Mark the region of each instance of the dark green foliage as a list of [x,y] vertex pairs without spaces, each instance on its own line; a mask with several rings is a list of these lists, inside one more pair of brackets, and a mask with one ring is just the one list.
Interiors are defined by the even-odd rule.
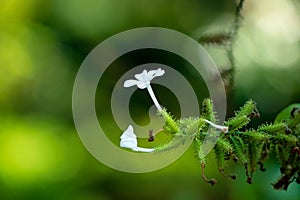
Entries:
[[300,104],[292,104],[288,106],[281,111],[276,117],[274,121],[277,123],[278,122],[284,122],[290,120],[290,119],[295,117],[295,113],[296,114],[299,112],[300,108]]
[[203,100],[202,105],[202,111],[201,115],[202,115],[201,117],[210,121],[214,123],[215,123],[217,118],[216,117],[216,111],[215,113],[214,108],[212,100],[209,98],[207,98]]
[[[212,185],[216,183],[216,179],[207,179],[204,174],[204,169],[206,166],[206,157],[201,150],[206,136],[210,136],[218,138],[213,149],[214,151],[219,171],[224,175],[224,170],[227,161],[231,158],[235,161],[238,161],[245,169],[248,183],[252,183],[252,175],[256,172],[258,167],[261,171],[265,171],[264,162],[273,155],[277,159],[280,164],[281,177],[273,184],[274,189],[283,190],[287,190],[290,183],[295,182],[300,185],[300,150],[299,146],[300,128],[300,104],[293,104],[280,113],[273,124],[264,124],[255,129],[247,129],[252,118],[260,117],[255,102],[251,100],[247,101],[244,106],[234,113],[233,117],[224,122],[224,126],[228,126],[228,132],[219,130],[210,129],[208,121],[216,124],[218,121],[212,100],[208,98],[203,100],[201,117],[196,119],[190,118],[176,121],[164,110],[162,114],[166,121],[165,130],[173,134],[174,138],[174,143],[171,142],[160,149],[171,149],[183,143],[189,136],[194,138],[195,159],[199,162],[202,169],[202,176],[204,180]],[[229,32],[225,31],[217,34],[204,35],[199,38],[200,44],[221,46],[226,49],[227,57],[229,61],[229,65],[222,74],[223,77],[229,77],[229,83],[226,88],[231,89],[234,83],[235,68],[234,45],[243,16],[242,15],[244,0],[239,0],[236,6],[234,21]],[[226,177],[236,178],[233,174]]]
[[269,138],[269,136],[260,132],[256,131],[247,131],[243,132],[238,133],[243,137],[245,137],[245,139],[256,141],[262,141],[262,142],[267,139]]
[[222,147],[217,143],[219,143],[218,141],[214,148],[216,158],[219,171],[222,173],[223,173],[225,166],[225,152],[223,148],[222,150]]
[[269,151],[270,147],[270,144],[267,139],[263,144],[262,146],[262,150],[260,156],[259,155],[259,160],[257,164],[260,165],[260,170],[262,171],[266,171],[265,167],[264,166],[264,162],[269,158],[270,150]]
[[251,177],[251,182],[252,180],[252,176],[253,174],[256,170],[260,156],[262,152],[263,143],[262,143],[259,141],[252,139],[252,142],[251,139],[249,144],[248,142],[248,155],[249,163],[250,177],[248,177],[248,179],[249,181]]
[[250,122],[250,119],[246,116],[238,116],[240,117],[235,117],[228,120],[225,124],[225,126],[228,126],[230,131],[236,131],[245,126]]
[[235,116],[224,123],[227,127],[228,126],[230,131],[236,131],[244,127],[250,122],[250,118],[255,117],[259,117],[259,114],[256,107],[256,103],[254,101],[250,100],[248,101],[247,101],[243,107],[241,107],[239,111],[235,112]]
[[220,172],[223,173],[225,165],[225,154],[231,154],[232,152],[232,146],[229,141],[225,138],[224,137],[222,138],[220,137],[217,142],[215,146],[214,147],[215,154],[218,166]]
[[[266,170],[263,164],[270,154],[270,151],[273,151],[281,165],[281,169],[282,177],[275,183],[273,185],[275,189],[287,189],[289,184],[295,180],[298,176],[300,156],[299,145],[299,141],[297,129],[298,123],[298,113],[293,112],[294,116],[283,122],[277,122],[273,124],[269,124],[262,125],[256,130],[250,130],[240,131],[239,129],[245,126],[249,122],[251,117],[259,116],[254,101],[249,101],[237,112],[235,112],[235,116],[223,124],[230,126],[228,135],[229,135],[231,144],[233,147],[233,154],[237,157],[240,162],[246,169],[246,173],[248,177],[247,182],[251,183],[253,174],[259,166],[262,171]],[[248,172],[249,168],[250,175]]]
[[258,131],[263,132],[270,134],[286,133],[286,132],[288,129],[286,124],[282,122],[279,122],[279,123],[268,125],[263,125],[258,128]]
[[248,100],[244,105],[245,106],[241,107],[239,111],[235,112],[235,116],[238,117],[244,116],[251,117],[259,117],[259,113],[256,107],[256,103],[252,100]]
[[293,110],[291,111],[289,120],[287,120],[287,124],[290,130],[294,132],[296,135],[300,135],[300,108],[293,108],[295,109],[291,109]]
[[168,132],[172,134],[174,134],[178,132],[179,130],[178,126],[175,120],[171,114],[169,113],[164,109],[160,112],[160,113],[165,120],[165,124],[163,128]]
[[216,145],[217,146],[221,149],[223,150],[221,151],[228,152],[232,152],[232,146],[229,141],[225,138],[223,137],[219,137],[217,142]]
[[182,145],[189,139],[194,139],[191,137],[187,137],[184,135],[180,133],[176,133],[178,134],[175,134],[170,142],[166,144],[155,147],[155,152],[161,152],[170,151],[176,148],[181,145]]
[[[216,179],[207,179],[204,174],[204,169],[206,165],[206,156],[201,149],[205,140],[206,136],[217,137],[215,146],[213,147],[219,171],[224,175],[224,170],[227,161],[231,158],[239,162],[245,169],[248,183],[252,183],[252,177],[258,167],[261,171],[265,171],[264,163],[271,153],[275,155],[281,166],[280,170],[282,175],[278,181],[273,184],[275,189],[287,189],[290,183],[295,182],[300,184],[300,157],[298,124],[297,123],[300,115],[298,111],[293,113],[293,116],[283,122],[276,122],[273,124],[265,124],[258,127],[257,130],[253,129],[248,130],[244,127],[250,122],[251,118],[259,116],[255,103],[251,100],[246,102],[245,104],[239,111],[235,112],[235,116],[224,122],[225,125],[230,127],[227,133],[217,129],[208,129],[209,125],[205,120],[217,121],[217,118],[212,101],[208,99],[203,100],[202,117],[198,118],[188,118],[175,121],[165,110],[161,113],[166,119],[166,123],[164,127],[165,132],[170,132],[172,136],[172,141],[167,144],[157,147],[156,151],[169,151],[183,144],[188,140],[193,139],[196,159],[202,168],[203,172],[202,176],[205,181],[213,185],[216,183]],[[234,175],[227,175],[227,177],[236,178]]]
[[245,152],[245,146],[243,141],[240,137],[236,136],[230,136],[230,141],[233,148],[233,152],[234,154],[242,165],[244,166],[247,165],[247,160]]

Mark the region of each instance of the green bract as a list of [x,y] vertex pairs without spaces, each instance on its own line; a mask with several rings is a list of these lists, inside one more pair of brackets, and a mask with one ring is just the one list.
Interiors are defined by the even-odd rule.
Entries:
[[[272,124],[262,124],[256,129],[248,129],[247,126],[251,119],[260,116],[257,110],[255,102],[251,100],[247,101],[244,106],[237,111],[233,117],[224,122],[224,126],[213,124],[213,122],[218,121],[214,108],[213,102],[209,99],[204,99],[202,106],[202,110],[201,117],[197,118],[188,118],[177,120],[173,118],[169,112],[163,110],[159,113],[166,121],[164,128],[164,132],[170,134],[172,139],[169,143],[156,147],[154,151],[169,151],[183,144],[188,140],[194,138],[195,157],[203,170],[202,176],[205,181],[213,185],[217,183],[215,179],[207,179],[204,174],[204,169],[206,165],[207,155],[203,152],[203,148],[206,137],[217,138],[216,144],[213,149],[219,170],[224,176],[224,171],[227,161],[231,158],[241,164],[245,169],[248,183],[252,183],[252,177],[258,167],[262,171],[266,170],[263,165],[272,151],[276,157],[281,166],[280,168],[281,176],[279,180],[273,184],[275,189],[287,189],[290,183],[295,182],[299,183],[300,165],[300,158],[299,139],[300,133],[299,129],[300,119],[300,109],[294,106],[300,104],[294,104],[284,109],[282,113],[289,113],[289,116],[285,116],[283,120],[276,121]],[[226,175],[234,180],[236,175]],[[221,127],[226,128],[226,133]],[[212,123],[212,129],[209,128]]]

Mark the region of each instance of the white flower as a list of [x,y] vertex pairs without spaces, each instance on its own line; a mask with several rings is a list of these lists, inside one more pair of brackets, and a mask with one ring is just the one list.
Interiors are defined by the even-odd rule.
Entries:
[[161,107],[158,102],[151,87],[150,82],[154,77],[160,76],[164,75],[165,71],[160,68],[156,70],[151,70],[148,72],[145,70],[143,70],[143,72],[139,74],[136,74],[135,77],[138,80],[132,80],[132,79],[124,81],[124,87],[130,87],[136,85],[137,85],[138,88],[143,89],[147,88],[148,91],[154,103],[158,110],[162,110]]
[[150,148],[146,148],[138,147],[137,144],[137,138],[135,134],[134,133],[133,128],[130,124],[126,130],[125,130],[121,136],[120,147],[127,148],[131,149],[132,151],[143,152],[152,152],[155,150]]
[[145,70],[143,70],[143,72],[139,74],[136,74],[135,77],[138,80],[128,80],[124,82],[124,87],[130,87],[136,85],[141,89],[143,89],[147,88],[150,84],[150,82],[154,77],[161,76],[166,72],[160,68],[156,70],[151,70],[148,72]]

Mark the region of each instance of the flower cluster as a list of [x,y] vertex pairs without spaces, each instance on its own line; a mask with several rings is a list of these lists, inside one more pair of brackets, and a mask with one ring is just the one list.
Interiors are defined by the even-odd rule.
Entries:
[[[160,131],[165,133],[171,137],[170,142],[153,148],[147,148],[139,147],[136,136],[132,125],[128,126],[121,136],[120,147],[129,149],[136,152],[141,152],[150,153],[156,151],[168,151],[178,147],[193,137],[193,141],[195,152],[195,157],[198,161],[202,169],[202,176],[205,181],[212,185],[217,183],[216,178],[209,179],[205,176],[204,171],[206,164],[207,155],[203,153],[203,148],[207,135],[210,139],[215,138],[216,142],[212,149],[215,153],[218,169],[224,176],[232,179],[236,179],[235,174],[225,174],[225,167],[227,162],[231,158],[242,165],[246,172],[247,182],[252,183],[253,174],[259,169],[265,172],[264,163],[269,156],[271,151],[276,156],[281,166],[280,168],[281,176],[273,185],[274,189],[283,190],[287,190],[288,186],[293,182],[300,184],[300,142],[299,138],[300,132],[300,104],[295,104],[283,110],[278,116],[273,124],[265,124],[260,126],[256,129],[247,129],[247,125],[250,123],[251,119],[260,116],[255,102],[251,100],[247,101],[233,117],[228,119],[224,122],[224,126],[215,124],[217,120],[217,116],[214,110],[213,102],[208,98],[203,100],[201,117],[197,118],[187,118],[176,120],[166,109],[162,109],[155,96],[150,83],[153,78],[164,75],[165,71],[160,68],[156,70],[144,71],[140,74],[135,75],[136,80],[128,80],[124,82],[124,87],[130,87],[135,85],[141,89],[147,89],[160,115],[166,122]],[[155,133],[151,130],[149,133],[149,142],[154,140]],[[210,130],[209,125],[212,127]]]
[[[143,70],[143,72],[135,75],[136,80],[131,79],[125,81],[123,86],[126,87],[131,87],[136,85],[139,89],[147,89],[151,98],[159,113],[165,118],[166,122],[166,130],[170,130],[173,134],[180,132],[180,131],[177,127],[176,123],[170,115],[169,117],[169,113],[162,109],[152,89],[151,84],[151,80],[156,77],[163,76],[166,72],[160,68],[156,70],[151,70],[149,71]],[[134,132],[132,125],[128,125],[130,126],[125,130],[121,136],[120,146],[124,148],[128,148],[132,150],[132,151],[143,152],[153,152],[154,150],[155,149],[150,149],[139,147],[137,145],[137,138]],[[213,127],[220,130],[225,133],[229,132],[228,131],[228,127],[215,124],[207,119],[202,119],[207,123],[209,124]],[[151,137],[153,138],[153,134]]]

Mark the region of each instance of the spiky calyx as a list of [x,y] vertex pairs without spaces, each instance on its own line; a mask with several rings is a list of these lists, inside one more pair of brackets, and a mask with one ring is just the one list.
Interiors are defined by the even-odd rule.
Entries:
[[177,134],[175,133],[179,132],[179,128],[176,122],[176,121],[172,115],[165,109],[164,109],[160,111],[159,110],[159,114],[161,114],[165,121],[165,124],[163,128],[168,132],[172,134]]
[[[265,172],[264,163],[272,152],[274,154],[281,165],[281,169],[282,177],[273,185],[275,189],[287,189],[289,184],[294,181],[300,184],[300,163],[299,132],[297,128],[299,124],[300,112],[293,112],[293,116],[282,122],[276,122],[272,124],[264,124],[255,129],[247,129],[246,125],[250,122],[252,117],[257,117],[258,113],[255,102],[251,100],[246,102],[245,104],[239,111],[235,112],[235,116],[224,122],[224,124],[229,126],[229,130],[225,133],[214,129],[208,129],[206,119],[217,121],[217,116],[214,110],[214,105],[210,99],[204,99],[201,118],[188,118],[176,120],[168,113],[164,110],[162,114],[166,120],[164,131],[171,133],[173,140],[167,144],[157,147],[156,151],[169,151],[183,144],[189,139],[193,139],[195,152],[195,156],[204,171],[206,165],[207,156],[201,151],[205,137],[209,135],[218,138],[214,147],[215,157],[217,161],[218,169],[224,176],[224,171],[227,161],[231,158],[239,162],[245,169],[248,183],[252,183],[252,177],[258,168]],[[206,182],[211,183],[211,179],[206,178],[203,171],[202,176]],[[226,176],[235,179],[236,175],[228,175]],[[214,185],[217,182],[213,181]]]

